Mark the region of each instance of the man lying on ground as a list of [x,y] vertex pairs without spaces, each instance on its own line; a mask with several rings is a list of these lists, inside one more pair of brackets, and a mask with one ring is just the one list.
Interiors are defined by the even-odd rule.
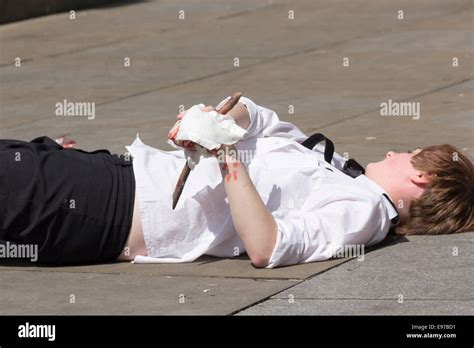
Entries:
[[[205,254],[221,257],[233,257],[246,252],[254,266],[270,268],[329,259],[345,246],[352,245],[370,246],[380,243],[394,226],[403,234],[446,234],[474,230],[474,168],[467,156],[451,145],[432,146],[403,153],[389,151],[382,161],[369,164],[365,170],[318,144],[314,146],[305,143],[308,137],[292,124],[280,121],[273,111],[257,105],[248,98],[242,99],[229,114],[235,122],[224,116],[219,116],[209,107],[194,106],[188,113],[178,115],[190,136],[187,140],[200,141],[204,147],[226,137],[226,129],[242,139],[231,145],[223,145],[202,157],[190,176],[176,208],[172,209],[171,200],[178,176],[186,160],[182,150],[164,151],[147,146],[138,138],[127,148],[132,156],[111,155],[106,149],[90,152],[64,148],[48,137],[37,138],[30,142],[0,139],[0,240],[20,244],[37,244],[39,248],[39,262],[54,265],[98,263],[116,260],[133,260],[138,263],[171,263],[192,261]],[[188,160],[197,158],[187,149]],[[171,141],[180,144],[173,135]]]

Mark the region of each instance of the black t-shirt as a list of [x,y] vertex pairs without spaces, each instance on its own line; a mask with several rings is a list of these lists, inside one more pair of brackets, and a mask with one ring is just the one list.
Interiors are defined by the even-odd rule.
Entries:
[[64,149],[51,139],[46,137],[41,137],[28,142],[13,140],[0,140],[0,240],[21,244],[38,244],[38,262],[50,264],[73,264],[102,262],[116,259],[124,247],[131,228],[135,190],[135,183],[131,159],[110,154],[106,149],[90,152],[73,149]]

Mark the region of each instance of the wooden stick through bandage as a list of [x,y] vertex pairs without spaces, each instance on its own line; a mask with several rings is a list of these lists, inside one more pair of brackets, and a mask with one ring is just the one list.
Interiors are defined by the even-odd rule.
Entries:
[[[180,175],[174,191],[173,196],[172,209],[176,209],[175,208],[184,188],[184,186],[191,171],[191,170],[187,162],[184,166]],[[231,97],[223,106],[216,110],[220,114],[225,114],[229,112],[238,102],[242,94],[239,92],[235,92]]]

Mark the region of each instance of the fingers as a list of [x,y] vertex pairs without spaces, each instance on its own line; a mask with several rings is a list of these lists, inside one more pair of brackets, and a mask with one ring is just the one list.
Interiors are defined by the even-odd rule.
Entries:
[[168,133],[168,139],[174,141],[176,137],[179,130],[180,121],[177,121],[175,124]]
[[195,143],[191,141],[183,141],[183,147],[184,147],[189,150],[195,150]]
[[208,150],[209,153],[217,157],[218,156],[220,151],[222,147],[222,144],[219,148],[211,150]]
[[62,145],[64,149],[65,148],[71,148],[75,147],[76,143],[77,145],[76,141],[72,140],[71,140],[67,142]]
[[56,142],[64,148],[73,148],[77,144],[75,140],[71,139],[67,141],[66,140],[67,137],[71,135],[72,134],[64,134],[55,139]]
[[194,145],[196,144],[191,141],[183,140],[176,140],[177,135],[179,130],[180,122],[181,121],[177,121],[170,131],[168,133],[168,138],[172,141],[177,145],[181,147],[183,147],[189,150],[195,150]]

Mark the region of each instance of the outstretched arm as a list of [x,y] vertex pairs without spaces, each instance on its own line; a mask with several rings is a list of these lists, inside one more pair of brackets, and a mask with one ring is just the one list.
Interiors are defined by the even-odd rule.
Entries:
[[[237,124],[248,131],[248,133],[245,139],[248,139],[262,137],[281,137],[291,139],[299,143],[301,143],[308,138],[297,126],[289,122],[281,121],[278,116],[274,111],[258,105],[250,99],[245,97],[241,97],[237,105],[227,113],[227,115],[233,117]],[[178,115],[177,118],[181,119],[187,111],[187,109]],[[218,108],[224,104],[230,97],[228,97],[220,102]],[[172,130],[169,137],[172,138],[177,132]]]
[[[232,145],[223,145],[220,149],[211,151],[219,160],[222,174],[229,203],[230,210],[235,229],[243,242],[246,248],[247,253],[252,261],[253,265],[257,267],[266,267],[271,257],[276,243],[277,231],[277,225],[273,217],[266,207],[249,176],[245,167],[239,160],[236,148]],[[246,106],[239,102],[227,115],[233,117],[237,124],[243,128],[247,128],[250,123],[250,117]],[[178,128],[170,130],[169,138],[176,142],[176,136]],[[215,108],[207,106],[203,111],[210,111]],[[177,116],[178,119],[182,119],[186,111]],[[188,147],[191,151],[194,147]]]
[[225,159],[220,163],[222,175],[229,203],[230,210],[235,229],[243,242],[246,248],[247,253],[252,261],[253,265],[257,267],[265,267],[267,266],[275,246],[277,233],[277,226],[273,217],[266,207],[249,176],[245,166],[239,161],[237,151],[234,145],[223,147],[218,154],[218,159]]
[[[240,126],[246,129],[248,133],[245,139],[264,137],[280,137],[294,140],[299,143],[301,143],[308,138],[297,126],[289,122],[281,121],[276,112],[272,110],[256,104],[254,101],[246,97],[242,96],[234,111],[229,113],[236,121]],[[225,98],[219,105],[219,106],[229,99]],[[244,119],[249,123],[242,123]]]

